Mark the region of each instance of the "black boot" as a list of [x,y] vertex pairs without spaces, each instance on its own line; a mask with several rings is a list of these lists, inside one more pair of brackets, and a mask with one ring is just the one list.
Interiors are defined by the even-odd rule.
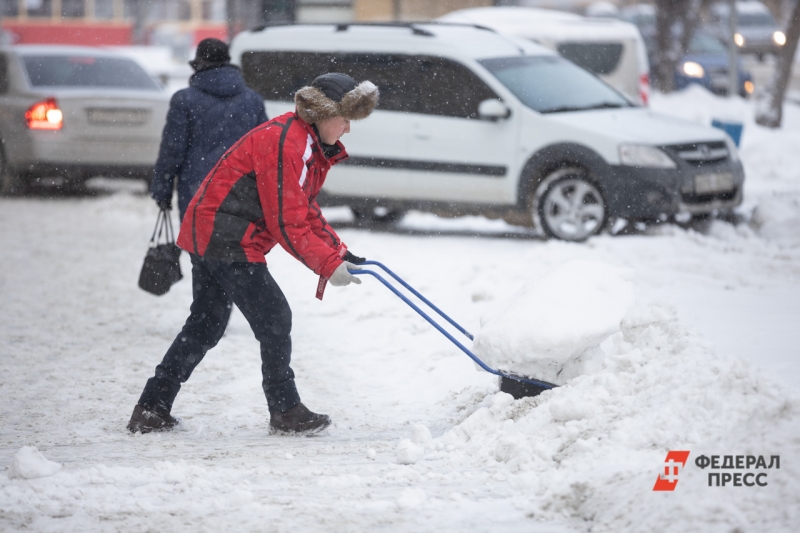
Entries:
[[280,412],[276,411],[270,413],[270,429],[272,434],[296,434],[309,435],[314,434],[328,427],[331,423],[330,417],[326,415],[313,413],[305,406],[301,402],[299,404],[285,412]]
[[137,404],[135,407],[127,428],[132,433],[140,432],[144,434],[153,431],[163,431],[172,429],[179,421],[173,417],[168,413],[155,409],[150,408]]

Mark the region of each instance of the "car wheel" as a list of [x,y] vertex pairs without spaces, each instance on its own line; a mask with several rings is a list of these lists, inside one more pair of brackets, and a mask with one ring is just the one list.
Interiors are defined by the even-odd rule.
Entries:
[[400,221],[405,215],[407,211],[396,209],[391,209],[379,207],[371,208],[351,207],[351,210],[356,220],[362,221],[366,221],[379,224],[390,224]]
[[0,147],[0,194],[6,196],[21,195],[28,191],[28,184],[26,180],[16,172],[10,171],[7,168],[5,157],[3,150]]
[[598,233],[605,227],[608,217],[608,212],[605,200],[598,187],[588,179],[585,172],[579,169],[563,169],[553,174],[551,180],[540,197],[538,204],[538,215],[543,230],[548,236],[567,241],[581,242]]

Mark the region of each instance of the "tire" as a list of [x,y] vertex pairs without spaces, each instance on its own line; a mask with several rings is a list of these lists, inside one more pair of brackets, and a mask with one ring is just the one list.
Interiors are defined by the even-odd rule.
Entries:
[[396,210],[386,209],[384,213],[380,208],[371,208],[351,207],[351,210],[356,220],[360,220],[378,224],[391,224],[400,221],[405,215],[407,211],[401,210]]
[[59,190],[63,193],[69,195],[84,195],[88,193],[87,184],[88,178],[79,178],[75,179],[67,179],[59,186]]
[[542,229],[548,237],[574,242],[582,242],[603,230],[609,218],[607,204],[600,190],[588,177],[583,169],[570,168],[557,171],[544,180],[546,187],[540,195],[537,207],[539,219]]
[[10,172],[7,168],[4,150],[0,146],[0,195],[5,196],[13,196],[25,194],[28,190],[28,182],[16,172]]

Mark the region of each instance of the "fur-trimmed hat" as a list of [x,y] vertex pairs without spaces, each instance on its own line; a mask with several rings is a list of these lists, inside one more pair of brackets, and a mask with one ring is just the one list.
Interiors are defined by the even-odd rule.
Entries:
[[359,120],[368,117],[377,105],[379,97],[379,90],[373,83],[366,81],[359,83],[349,76],[339,73],[328,73],[316,78],[310,86],[305,86],[296,92],[295,97],[297,112],[301,119],[308,123],[313,124],[332,117],[341,116],[350,120]]

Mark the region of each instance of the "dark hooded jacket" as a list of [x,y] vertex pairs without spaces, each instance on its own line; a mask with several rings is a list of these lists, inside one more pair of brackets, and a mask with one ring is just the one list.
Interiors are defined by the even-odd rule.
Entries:
[[255,92],[247,88],[239,69],[230,65],[198,71],[190,78],[190,87],[176,92],[172,98],[150,189],[151,196],[159,203],[171,200],[175,177],[178,181],[178,203],[181,219],[200,184],[222,155],[238,140],[253,128],[267,121],[263,99]]

